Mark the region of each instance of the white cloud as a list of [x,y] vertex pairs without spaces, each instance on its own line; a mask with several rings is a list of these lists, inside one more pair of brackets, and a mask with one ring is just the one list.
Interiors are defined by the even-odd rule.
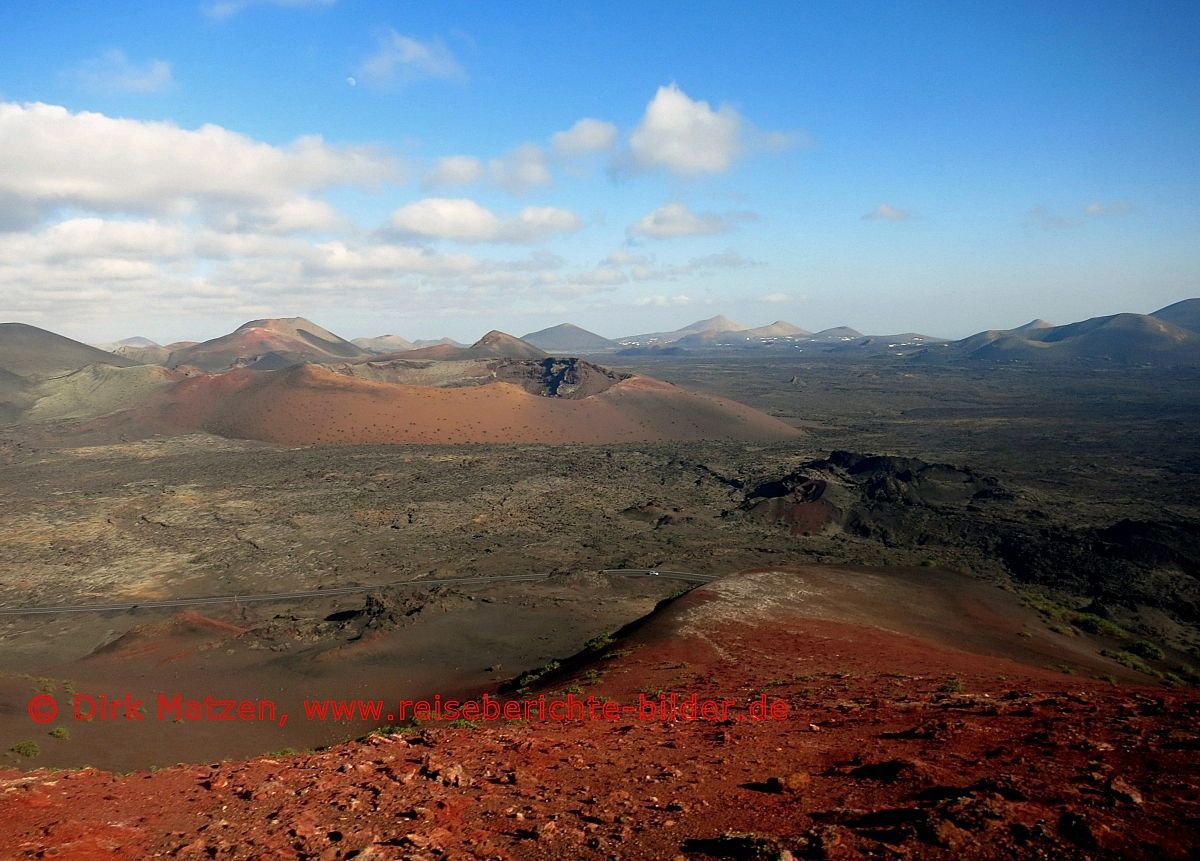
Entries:
[[137,259],[151,257],[166,259],[182,258],[192,252],[193,246],[186,229],[178,225],[136,221],[111,221],[94,217],[72,219],[53,225],[35,233],[16,233],[0,235],[0,261],[9,266],[27,262],[65,263],[76,260],[97,259]]
[[602,261],[602,265],[617,266],[640,265],[648,265],[653,262],[653,255],[634,253],[626,249],[618,249],[613,251]]
[[555,154],[561,158],[574,158],[592,153],[611,149],[618,136],[616,125],[592,118],[582,118],[569,129],[555,133],[551,139],[551,146]]
[[631,239],[641,238],[662,239],[690,236],[713,235],[727,232],[731,227],[722,216],[714,213],[694,213],[684,203],[674,202],[666,204],[647,214],[627,228],[627,236]]
[[184,271],[194,266],[192,235],[185,227],[154,222],[116,222],[95,218],[74,219],[34,232],[0,234],[0,318],[46,322],[54,329],[75,316],[93,320],[113,314],[136,314],[162,299],[168,292],[186,293],[190,282]]
[[870,211],[863,216],[863,220],[882,220],[894,222],[901,222],[911,219],[911,213],[905,210],[894,207],[890,204],[881,202]]
[[[119,330],[137,321],[211,320],[302,313],[314,315],[345,307],[485,315],[524,306],[543,310],[548,296],[577,297],[608,293],[621,284],[649,282],[647,303],[687,304],[697,293],[688,278],[753,263],[731,251],[663,263],[638,248],[619,249],[600,262],[569,260],[538,250],[513,259],[493,259],[434,242],[439,239],[468,243],[537,243],[583,228],[576,212],[551,206],[517,206],[492,211],[469,199],[433,196],[401,206],[382,229],[360,229],[326,200],[331,189],[384,187],[402,180],[401,166],[393,156],[375,149],[330,144],[315,136],[276,146],[215,125],[187,130],[171,123],[121,119],[49,105],[0,103],[0,305],[0,317],[56,326],[62,320],[100,321]],[[568,153],[598,152],[610,134],[582,120],[562,134],[571,136],[520,147],[492,163],[455,155],[433,164],[424,182],[501,182],[517,191],[550,183],[552,168],[569,169]],[[725,231],[746,213],[695,213],[682,204],[669,204],[639,222],[648,235],[693,235]]]
[[660,307],[681,306],[691,304],[691,298],[685,294],[677,294],[672,296],[662,295],[645,296],[639,297],[634,300],[634,304],[638,306],[649,306]]
[[305,268],[309,273],[342,275],[348,274],[404,272],[431,275],[460,275],[475,269],[479,262],[467,255],[440,255],[418,247],[386,243],[356,247],[338,240],[313,246],[311,253],[305,255]]
[[[318,312],[327,304],[438,303],[428,296],[446,296],[467,281],[499,292],[509,282],[524,290],[543,275],[522,269],[532,262],[483,261],[469,255],[442,253],[377,232],[359,232],[320,193],[339,186],[373,187],[401,178],[396,160],[375,150],[332,146],[313,136],[286,146],[273,146],[213,125],[190,131],[167,123],[119,120],[93,113],[71,113],[58,106],[0,104],[0,213],[6,232],[0,233],[0,317],[59,326],[62,320],[110,321],[107,325],[122,328],[130,320],[261,316],[275,313]],[[561,211],[531,208],[501,222],[496,235],[522,240],[578,226],[575,216]]]
[[469,156],[458,155],[441,158],[424,176],[422,183],[425,188],[460,187],[473,184],[482,178],[484,171],[483,166],[479,159]]
[[692,100],[676,84],[660,87],[647,107],[639,124],[630,135],[630,148],[634,166],[641,169],[663,168],[682,175],[725,172],[743,151],[741,138],[743,122],[737,111],[724,104],[714,111],[706,101]]
[[646,108],[640,121],[630,134],[627,149],[612,160],[610,170],[614,176],[660,169],[685,177],[727,172],[741,157],[760,152],[778,152],[801,143],[811,144],[811,139],[804,133],[760,130],[730,105],[723,104],[714,109],[708,102],[691,98],[673,82],[666,86],[660,86]]
[[1102,216],[1119,216],[1128,214],[1133,211],[1134,207],[1131,201],[1118,201],[1106,203],[1098,201],[1093,201],[1084,208],[1084,214],[1089,217]]
[[[552,134],[549,148],[532,142],[523,144],[487,162],[486,173],[492,183],[514,194],[523,194],[535,189],[551,186],[554,181],[551,165],[551,152],[559,161],[561,166],[573,173],[580,173],[582,158],[588,154],[612,148],[617,136],[616,126],[588,117],[575,123],[570,129]],[[486,172],[483,163],[473,156],[457,155],[442,158],[426,173],[422,185],[427,188],[450,188],[467,186],[479,181]]]
[[214,230],[196,229],[191,234],[194,245],[194,254],[197,259],[227,261],[273,259],[290,259],[299,260],[309,253],[311,247],[302,240],[246,230],[230,233]]
[[758,297],[758,301],[769,304],[784,303],[790,300],[789,294],[781,292],[773,292]]
[[495,240],[500,228],[500,218],[493,212],[466,198],[426,198],[403,206],[391,214],[389,221],[392,228],[411,235],[436,237],[440,239],[453,239],[470,242],[481,242]]
[[84,61],[73,71],[72,76],[81,86],[90,91],[101,93],[162,93],[174,84],[170,62],[152,59],[140,64],[131,62],[121,49],[110,49],[93,58]]
[[462,198],[427,198],[406,205],[392,213],[390,226],[399,233],[427,238],[450,239],[465,242],[531,242],[544,239],[556,233],[577,230],[583,225],[578,216],[567,210],[551,207],[526,207],[514,216],[503,218],[471,200]]
[[727,249],[721,252],[694,258],[688,263],[688,267],[693,270],[716,268],[746,268],[762,265],[758,262],[744,257],[732,249]]
[[272,146],[212,124],[190,131],[169,123],[119,119],[92,112],[71,113],[62,106],[0,103],[0,199],[33,218],[67,206],[95,212],[126,212],[148,214],[185,213],[203,209],[219,211],[276,208],[315,192],[338,186],[372,187],[401,178],[397,161],[373,149],[331,146],[317,136],[303,137],[284,147]]
[[651,281],[674,280],[708,272],[712,270],[745,268],[762,265],[756,261],[744,257],[732,249],[727,249],[721,252],[695,257],[682,264],[671,264],[659,263],[653,254],[632,254],[620,248],[603,259],[596,271],[609,270],[622,272],[631,281]]
[[551,154],[557,161],[558,166],[577,176],[586,170],[585,156],[612,148],[619,133],[613,124],[590,118],[578,120],[570,129],[552,134],[549,147],[530,142],[521,145],[498,157],[490,159],[486,165],[476,157],[464,155],[442,157],[425,175],[421,184],[427,189],[463,187],[477,183],[486,175],[494,185],[518,195],[537,189],[551,186],[554,182]]
[[620,269],[602,266],[594,269],[574,274],[568,278],[569,283],[584,286],[618,285],[626,282],[628,278]]
[[286,233],[333,230],[346,225],[347,219],[327,202],[310,198],[299,197],[286,201],[273,209],[270,213],[270,217],[263,226],[267,231],[277,233]]
[[[761,151],[776,152],[796,144],[799,136],[787,132],[761,132],[728,105],[712,108],[707,102],[691,99],[674,84],[659,88],[636,128],[630,133],[627,150],[615,152],[620,132],[613,123],[591,117],[580,118],[570,128],[553,133],[547,143],[526,143],[486,163],[491,182],[517,195],[554,184],[552,166],[574,176],[585,175],[595,163],[587,157],[606,152],[613,153],[609,167],[613,174],[661,169],[685,176],[727,171],[742,154]],[[478,160],[468,156],[453,156],[441,159],[425,178],[426,188],[463,186],[478,181]]]
[[532,272],[545,272],[562,268],[566,262],[561,256],[543,249],[532,250],[525,259],[516,261],[508,261],[498,264],[492,261],[491,265],[499,265],[509,271]]
[[549,186],[554,181],[547,164],[546,153],[539,145],[530,143],[520,146],[499,158],[490,161],[489,170],[493,182],[514,193],[523,193],[534,188]]
[[208,17],[221,21],[225,20],[252,6],[265,5],[271,5],[279,7],[306,7],[329,6],[334,4],[337,0],[218,0],[220,1],[203,4],[201,8]]
[[[488,289],[527,289],[545,280],[549,270],[563,262],[553,255],[534,255],[518,261],[485,261],[466,254],[447,254],[374,236],[340,238],[315,244],[299,238],[246,232],[228,233],[175,221],[118,221],[91,217],[70,220],[32,232],[0,234],[0,319],[59,321],[75,318],[143,319],[149,314],[172,320],[189,313],[260,316],[264,313],[295,313],[297,308],[316,310],[330,303],[409,301],[434,304],[467,283]],[[496,293],[491,308],[502,301]]]
[[[141,329],[154,337],[161,327],[175,328],[173,337],[192,335],[199,320],[218,327],[251,318],[301,313],[321,319],[328,312],[356,308],[375,317],[391,314],[488,317],[501,310],[545,313],[547,297],[579,298],[607,293],[634,278],[624,268],[602,264],[591,270],[570,270],[565,259],[538,249],[516,259],[489,260],[465,253],[444,253],[380,232],[344,234],[316,243],[299,235],[274,235],[249,229],[232,233],[172,217],[136,221],[88,217],[72,219],[34,231],[0,234],[0,319],[16,319],[61,330],[69,320],[86,320],[67,334],[96,339],[109,330],[115,338]],[[739,258],[731,251],[656,270],[657,277],[672,279],[725,261],[730,266]],[[690,290],[678,289],[642,298],[642,303],[675,306],[691,303]],[[537,225],[557,220],[532,209],[508,220]],[[644,255],[618,256],[632,271]]]
[[363,61],[358,76],[363,81],[380,87],[407,83],[426,78],[462,80],[466,78],[466,72],[451,52],[439,38],[424,42],[390,29],[379,38],[376,52]]
[[214,225],[228,231],[260,231],[273,234],[286,234],[329,231],[346,227],[350,220],[325,201],[308,197],[296,197],[274,206],[241,212],[233,212],[211,219]]
[[423,237],[456,239],[462,241],[492,241],[499,235],[502,222],[494,213],[469,199],[428,198],[408,204],[392,213],[389,221],[392,227],[400,232]]

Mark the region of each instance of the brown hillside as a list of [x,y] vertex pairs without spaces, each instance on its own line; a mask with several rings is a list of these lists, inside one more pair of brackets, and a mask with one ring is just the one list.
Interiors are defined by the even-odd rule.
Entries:
[[575,400],[537,396],[508,381],[463,388],[434,388],[378,383],[349,378],[320,367],[304,366],[256,379],[219,402],[201,427],[224,435],[290,445],[330,443],[449,443],[498,442],[596,443],[657,440],[716,439],[775,440],[796,434],[794,429],[751,408],[715,397],[694,394],[654,380],[637,378],[626,380],[593,397]]
[[[327,748],[120,776],[91,769],[76,772],[0,771],[0,856],[27,857],[630,859],[907,858],[934,859],[1188,859],[1200,852],[1200,830],[1193,814],[1198,798],[1196,694],[1069,676],[1043,668],[1047,656],[1035,652],[1056,637],[1010,594],[963,578],[908,576],[889,570],[804,567],[733,574],[696,591],[541,676],[512,700],[574,697],[619,708],[617,719],[486,721],[460,728],[437,726]],[[1014,634],[1022,623],[1037,633],[1025,645]],[[686,710],[691,696],[713,708]],[[675,714],[659,713],[675,696]],[[358,696],[398,697],[384,690]]]
[[37,327],[19,323],[0,323],[0,369],[19,377],[30,379],[50,377],[94,363],[104,363],[121,368],[136,364],[131,360],[96,348]]
[[268,373],[239,370],[219,375],[201,375],[183,380],[137,407],[109,420],[109,426],[127,433],[208,431],[235,438],[253,439],[284,445],[413,443],[417,444],[513,442],[592,443],[710,439],[761,441],[786,439],[800,433],[793,427],[744,405],[713,396],[697,394],[648,378],[635,376],[605,383],[602,391],[587,397],[552,397],[536,393],[528,379],[448,388],[360,380],[320,366],[306,365]]
[[168,366],[190,365],[206,371],[221,371],[233,367],[257,365],[260,369],[272,369],[302,362],[365,356],[367,351],[305,319],[291,318],[254,320],[246,323],[230,334],[198,344],[173,351],[167,361]]
[[549,354],[530,343],[503,332],[492,330],[469,347],[463,348],[447,344],[440,344],[404,352],[402,356],[406,359],[430,359],[442,361],[459,361],[471,359],[494,358],[529,359],[547,358]]

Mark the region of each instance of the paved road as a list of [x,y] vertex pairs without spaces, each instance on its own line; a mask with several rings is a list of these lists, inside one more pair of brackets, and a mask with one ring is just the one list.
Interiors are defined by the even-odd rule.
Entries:
[[[472,577],[393,581],[388,583],[374,585],[335,587],[315,590],[239,595],[229,595],[99,604],[60,605],[33,607],[16,607],[0,608],[0,616],[16,616],[63,613],[103,612],[196,606],[220,604],[300,600],[366,593],[385,589],[402,587],[429,588],[439,586],[476,586],[500,583],[544,581],[552,576],[548,574],[525,574],[484,577]],[[688,572],[671,571],[663,569],[606,569],[599,572],[608,575],[656,577],[695,583],[708,583],[716,577]]]

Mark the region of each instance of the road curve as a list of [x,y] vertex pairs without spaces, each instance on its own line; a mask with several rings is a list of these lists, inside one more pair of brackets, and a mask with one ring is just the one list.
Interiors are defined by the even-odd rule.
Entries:
[[[516,582],[540,582],[555,576],[550,574],[526,574],[485,577],[467,577],[424,580],[403,580],[373,585],[336,587],[312,590],[241,595],[225,595],[102,604],[59,605],[26,607],[0,607],[0,616],[16,616],[70,613],[105,612],[197,606],[220,604],[314,599],[366,593],[385,589],[404,587],[471,586]],[[599,573],[608,575],[657,577],[694,583],[707,583],[717,578],[713,576],[661,569],[602,569]]]

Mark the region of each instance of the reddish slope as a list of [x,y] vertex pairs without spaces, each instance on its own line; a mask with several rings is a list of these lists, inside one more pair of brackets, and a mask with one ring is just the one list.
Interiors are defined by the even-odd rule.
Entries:
[[509,383],[456,388],[436,388],[372,382],[344,376],[318,366],[307,365],[269,373],[241,371],[186,380],[164,395],[124,418],[125,425],[209,431],[236,438],[254,439],[285,445],[325,444],[523,442],[578,443],[703,439],[778,440],[797,435],[796,429],[746,406],[711,396],[695,394],[649,378],[631,377],[594,396],[575,400],[537,396]]
[[250,365],[257,362],[268,368],[303,362],[364,356],[366,351],[303,318],[250,320],[228,335],[173,351],[167,360],[168,366],[190,365],[206,371],[220,371],[242,364]]
[[[455,346],[455,345],[442,343],[413,349],[400,351],[396,353],[382,354],[384,357],[401,356],[406,359],[427,359],[439,361],[452,361],[473,358],[469,353],[469,348]],[[378,357],[371,357],[372,360]]]
[[400,356],[405,359],[429,359],[445,361],[455,361],[488,358],[536,359],[546,358],[550,355],[530,343],[498,330],[492,330],[469,347],[457,347],[451,344],[438,344],[413,350],[404,351]]
[[[728,722],[623,718],[615,722],[489,724],[346,744],[322,752],[171,769],[121,778],[97,772],[0,774],[0,855],[74,858],[146,857],[590,858],[1054,858],[1185,859],[1200,851],[1197,694],[1119,687],[1044,671],[842,619],[840,610],[867,612],[850,590],[827,589],[801,570],[740,575],[698,590],[550,683],[632,705],[661,691],[734,702]],[[786,720],[751,721],[748,706],[764,697],[788,707]],[[810,619],[805,595],[814,585],[834,619]],[[948,623],[949,635],[988,623],[978,616]]]

